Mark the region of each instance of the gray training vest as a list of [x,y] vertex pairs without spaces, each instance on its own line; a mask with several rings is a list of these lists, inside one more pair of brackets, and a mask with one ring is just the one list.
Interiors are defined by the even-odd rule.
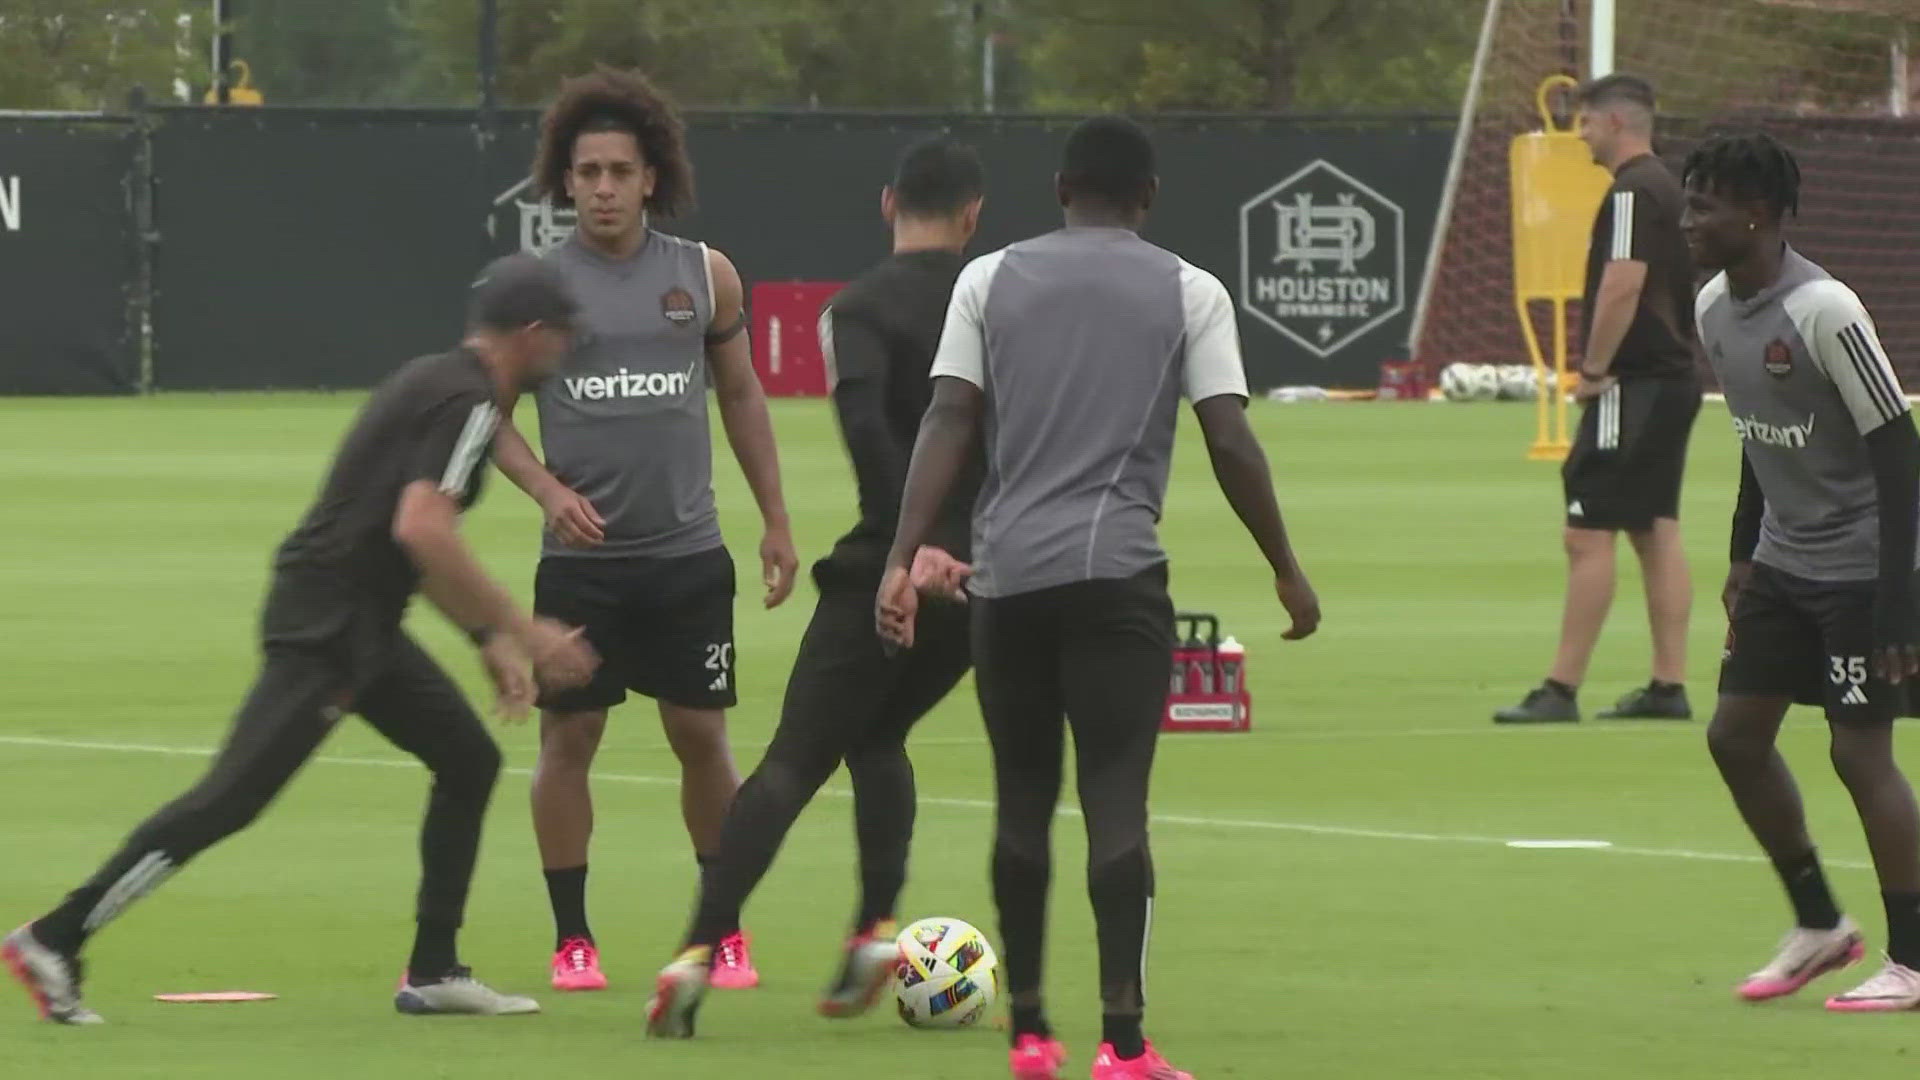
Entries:
[[545,465],[558,479],[590,500],[605,522],[605,542],[590,550],[565,547],[546,530],[542,555],[670,558],[699,553],[722,545],[713,498],[705,337],[714,313],[706,245],[648,230],[642,247],[630,258],[618,261],[591,249],[575,234],[545,256],[563,271],[583,310],[575,346],[559,370],[536,395]]

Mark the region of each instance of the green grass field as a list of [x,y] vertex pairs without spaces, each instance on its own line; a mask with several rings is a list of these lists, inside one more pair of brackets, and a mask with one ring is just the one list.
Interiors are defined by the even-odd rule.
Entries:
[[[1920,1019],[1827,1015],[1821,995],[1865,977],[1864,966],[1764,1008],[1735,1004],[1732,982],[1765,959],[1788,922],[1785,902],[1737,821],[1704,752],[1701,724],[1507,731],[1487,719],[1541,675],[1553,645],[1561,583],[1556,470],[1523,459],[1533,415],[1517,406],[1261,404],[1253,407],[1294,532],[1326,607],[1320,636],[1292,645],[1256,554],[1212,484],[1188,420],[1164,524],[1180,606],[1216,611],[1249,649],[1256,729],[1247,736],[1188,735],[1163,742],[1153,801],[1159,883],[1148,1032],[1198,1077],[1714,1077],[1907,1076]],[[709,1000],[696,1042],[647,1043],[640,1017],[653,974],[682,933],[696,872],[677,811],[676,767],[646,703],[617,712],[600,764],[592,907],[614,987],[601,995],[559,996],[544,985],[551,931],[525,803],[533,729],[499,730],[512,769],[498,790],[464,941],[465,956],[489,982],[542,997],[543,1016],[506,1020],[401,1018],[389,1001],[407,946],[423,775],[364,728],[348,723],[259,824],[206,855],[95,942],[90,998],[111,1023],[95,1030],[35,1026],[24,996],[0,997],[0,1075],[12,1077],[540,1077],[558,1075],[972,1078],[1004,1075],[998,1032],[914,1033],[888,1013],[837,1025],[810,1013],[852,904],[851,827],[842,778],[807,812],[747,915],[765,985]],[[194,779],[253,673],[253,626],[271,547],[296,518],[357,395],[0,401],[0,632],[8,665],[0,721],[0,922],[29,918],[86,875],[139,818]],[[954,914],[991,929],[987,755],[970,688],[927,719],[913,744],[924,802],[905,915]],[[1717,404],[1698,424],[1685,513],[1698,589],[1690,684],[1697,710],[1708,708],[1723,622],[1716,608],[1735,452]],[[850,520],[854,489],[824,404],[780,402],[775,417],[803,561],[814,559]],[[1054,1014],[1084,1076],[1098,1015],[1079,826],[1060,828],[1049,979]],[[737,628],[743,692],[733,726],[743,771],[758,760],[812,596],[807,584],[776,612],[743,594]],[[1785,736],[1842,898],[1882,942],[1882,916],[1851,807],[1827,768],[1818,718],[1801,713]],[[469,531],[491,566],[526,596],[537,542],[536,511],[498,476]],[[1583,699],[1589,713],[1645,676],[1647,636],[1631,558],[1623,553],[1620,599]],[[717,493],[744,581],[757,540],[751,502],[721,443]],[[417,632],[478,693],[477,664],[434,613],[418,612]],[[193,1007],[154,1003],[157,991],[271,990],[274,1003]],[[1509,838],[1608,839],[1610,851],[1511,849]]]

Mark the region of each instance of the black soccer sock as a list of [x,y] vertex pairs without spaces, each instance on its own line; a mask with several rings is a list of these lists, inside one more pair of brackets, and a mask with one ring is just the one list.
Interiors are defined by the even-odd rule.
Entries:
[[1107,1013],[1102,1017],[1103,1041],[1112,1046],[1117,1056],[1123,1060],[1131,1060],[1140,1057],[1145,1051],[1142,1029],[1141,1016],[1137,1014],[1126,1015]]
[[[729,903],[711,925],[718,941],[741,931],[741,910],[743,905]],[[718,859],[714,856],[696,854],[696,860],[699,866],[702,896],[707,895],[710,891],[708,887],[710,881],[715,875]]]
[[1570,700],[1576,699],[1578,687],[1561,682],[1548,677],[1543,683],[1545,687]]
[[1810,850],[1805,854],[1790,860],[1774,862],[1774,867],[1784,886],[1794,910],[1797,926],[1808,929],[1827,930],[1837,927],[1840,921],[1840,912],[1824,876],[1816,850]]
[[874,924],[894,917],[905,882],[916,808],[914,771],[902,745],[895,743],[880,747],[863,748],[847,755],[846,764],[855,795],[855,819],[859,861],[860,893],[855,932],[866,933]]
[[417,921],[415,942],[408,966],[409,982],[416,986],[443,980],[458,967],[456,940],[459,925],[436,919]]
[[1674,694],[1680,692],[1683,688],[1683,684],[1678,683],[1663,682],[1657,679],[1650,681],[1649,687],[1653,692],[1663,694]]
[[544,874],[556,927],[556,950],[571,938],[584,938],[590,942],[594,939],[586,916],[585,895],[588,865],[584,864],[576,867],[545,870]]
[[1043,1007],[1037,1004],[1031,1005],[1013,1004],[1010,1009],[1012,1039],[1016,1044],[1022,1035],[1031,1035],[1044,1039],[1052,1039],[1052,1030],[1045,1017]]
[[1107,1015],[1139,1015],[1144,1007],[1144,953],[1149,931],[1154,883],[1151,857],[1144,839],[1132,849],[1088,867],[1088,887],[1095,918],[1099,952],[1101,996]]
[[1911,969],[1920,970],[1920,893],[1883,892],[1888,928],[1888,955],[1893,961]]

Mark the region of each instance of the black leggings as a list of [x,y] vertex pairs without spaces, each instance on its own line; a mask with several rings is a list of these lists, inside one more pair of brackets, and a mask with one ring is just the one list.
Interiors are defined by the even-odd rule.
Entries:
[[1051,828],[1063,780],[1065,726],[1073,732],[1080,800],[1088,838],[1088,886],[1096,918],[1103,1002],[1109,1014],[1136,1015],[1144,1009],[1144,967],[1154,885],[1146,797],[1166,697],[1173,644],[1173,616],[1164,564],[1129,579],[1088,581],[974,604],[973,636],[979,697],[993,752],[997,806],[992,872],[1010,989],[1015,1006],[1034,1006],[1039,1001],[1051,856]]
[[862,894],[856,925],[890,916],[904,882],[916,810],[914,773],[904,745],[911,728],[952,690],[971,664],[965,611],[932,603],[920,616],[915,648],[894,658],[883,652],[875,627],[873,594],[865,590],[824,590],[797,652],[777,729],[762,760],[737,793],[723,830],[719,852],[708,861],[690,943],[712,945],[739,923],[740,910],[769,867],[797,816],[844,760],[853,786]]
[[35,927],[46,944],[72,950],[198,854],[253,822],[310,759],[344,711],[357,712],[397,747],[422,760],[434,777],[420,840],[423,874],[415,910],[419,922],[458,927],[462,921],[485,813],[502,761],[497,746],[451,679],[413,640],[398,634],[381,669],[355,695],[337,655],[315,650],[270,646],[262,669],[214,762],[198,782],[135,829],[117,854]]

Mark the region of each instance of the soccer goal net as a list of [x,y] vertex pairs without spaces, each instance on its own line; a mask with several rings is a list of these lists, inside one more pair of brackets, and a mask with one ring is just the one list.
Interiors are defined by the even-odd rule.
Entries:
[[[1800,217],[1788,226],[1795,247],[1859,291],[1909,389],[1920,389],[1920,102],[1914,97],[1920,86],[1920,0],[1491,0],[1449,173],[1443,216],[1415,313],[1413,357],[1433,373],[1450,364],[1530,364],[1514,298],[1509,148],[1516,136],[1543,127],[1536,93],[1551,76],[1592,77],[1597,44],[1601,69],[1647,77],[1656,88],[1662,114],[1656,151],[1675,168],[1702,135],[1739,126],[1767,130],[1795,151],[1804,169]],[[1559,125],[1570,124],[1571,103],[1563,86],[1546,97]],[[1580,313],[1573,304],[1568,364],[1578,364]],[[1542,312],[1536,314],[1542,341],[1551,337]]]

